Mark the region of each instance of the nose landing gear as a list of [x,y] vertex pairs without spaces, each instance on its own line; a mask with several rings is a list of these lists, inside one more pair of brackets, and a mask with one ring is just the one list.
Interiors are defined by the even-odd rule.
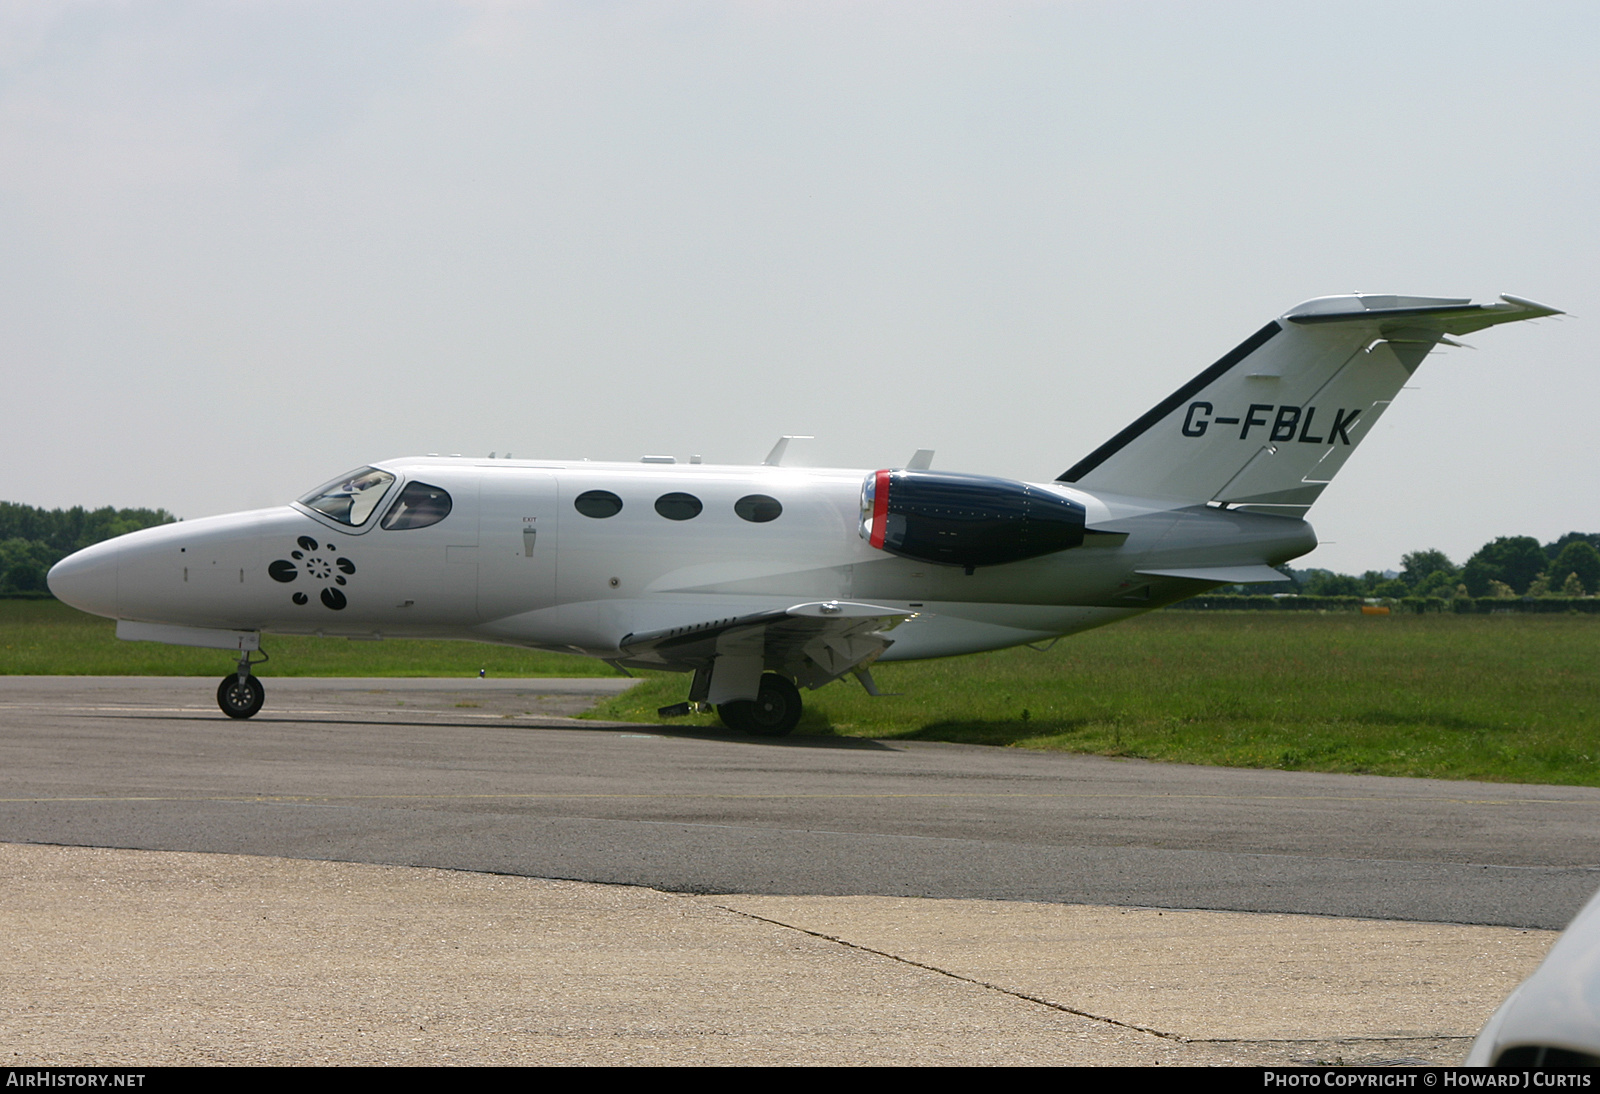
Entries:
[[218,704],[223,713],[234,719],[248,719],[260,710],[264,702],[264,688],[259,679],[253,676],[240,676],[231,673],[220,682],[217,693]]
[[264,651],[259,661],[252,662],[248,651],[242,651],[236,672],[223,678],[217,689],[217,703],[223,713],[234,719],[247,719],[257,714],[264,704],[265,690],[259,679],[251,674],[252,664],[265,663],[268,659]]

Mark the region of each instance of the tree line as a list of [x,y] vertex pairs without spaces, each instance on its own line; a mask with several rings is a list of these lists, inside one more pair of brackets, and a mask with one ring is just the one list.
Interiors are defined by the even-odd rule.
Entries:
[[89,511],[82,507],[49,510],[8,502],[0,502],[0,596],[47,595],[45,575],[56,562],[74,551],[112,537],[151,526],[173,522],[176,518],[164,509],[119,509],[108,507]]
[[1292,593],[1305,596],[1410,597],[1453,599],[1458,598],[1591,597],[1600,592],[1600,533],[1570,532],[1547,544],[1528,536],[1499,537],[1482,547],[1458,567],[1442,550],[1430,549],[1404,554],[1399,574],[1370,571],[1358,576],[1317,569],[1295,570],[1287,566],[1278,568],[1290,578],[1290,582],[1229,587],[1217,593],[1267,594]]

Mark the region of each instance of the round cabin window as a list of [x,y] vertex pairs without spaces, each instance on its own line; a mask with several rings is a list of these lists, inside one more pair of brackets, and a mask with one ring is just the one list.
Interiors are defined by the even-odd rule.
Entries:
[[682,521],[696,517],[703,511],[703,504],[700,499],[691,494],[679,492],[674,492],[660,496],[655,503],[655,509],[659,515],[669,520]]
[[770,522],[778,518],[782,512],[782,504],[776,499],[767,495],[753,494],[740,498],[734,505],[735,512],[741,519],[756,523]]
[[616,515],[623,507],[623,502],[615,493],[602,490],[591,490],[578,495],[574,500],[574,506],[580,514],[593,518],[606,518]]

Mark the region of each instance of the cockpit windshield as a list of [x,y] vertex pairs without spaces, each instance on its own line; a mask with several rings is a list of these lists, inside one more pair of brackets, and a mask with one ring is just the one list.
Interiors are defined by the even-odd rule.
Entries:
[[395,478],[392,474],[372,467],[363,467],[333,480],[299,499],[301,504],[341,523],[358,528],[368,520]]

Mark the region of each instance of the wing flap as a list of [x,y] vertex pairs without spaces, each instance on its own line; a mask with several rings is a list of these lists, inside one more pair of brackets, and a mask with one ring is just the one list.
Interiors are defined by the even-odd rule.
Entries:
[[717,658],[731,655],[735,644],[745,656],[759,656],[765,669],[794,677],[804,686],[815,688],[877,658],[892,642],[885,632],[917,613],[908,610],[857,602],[833,600],[807,603],[734,617],[716,618],[624,637],[618,645],[622,656],[616,659],[629,667],[652,667],[684,670],[709,668]]

